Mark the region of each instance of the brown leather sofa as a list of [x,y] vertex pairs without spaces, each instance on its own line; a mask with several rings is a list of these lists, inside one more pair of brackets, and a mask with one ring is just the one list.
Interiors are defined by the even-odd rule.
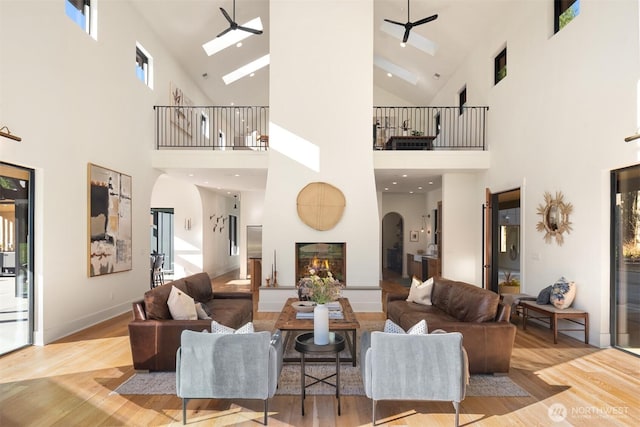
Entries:
[[402,294],[387,294],[387,317],[406,330],[424,318],[429,331],[440,329],[450,332],[460,332],[463,336],[463,344],[469,356],[469,369],[471,374],[508,373],[510,366],[510,361],[517,328],[509,322],[511,307],[501,303],[498,294],[467,283],[450,280],[435,276],[431,297],[433,305],[429,306],[406,301],[409,290]]
[[212,319],[226,326],[236,329],[252,320],[253,312],[252,294],[247,292],[213,292],[210,278],[207,273],[200,273],[153,288],[145,293],[144,299],[133,303],[133,319],[128,326],[134,369],[147,371],[176,371],[176,352],[180,345],[181,334],[183,330],[201,331],[205,329],[211,331],[211,320],[174,320],[171,316],[167,303],[172,286],[176,287],[207,307]]

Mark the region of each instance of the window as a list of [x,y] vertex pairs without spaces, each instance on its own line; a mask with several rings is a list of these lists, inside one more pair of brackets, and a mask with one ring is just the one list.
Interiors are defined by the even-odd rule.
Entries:
[[200,119],[200,126],[201,134],[205,139],[209,139],[209,118],[207,114],[205,112],[201,112]]
[[137,77],[149,87],[153,89],[153,75],[152,58],[144,48],[138,43],[136,43],[136,56],[135,60],[136,64],[136,73]]
[[462,88],[462,89],[459,93],[459,114],[462,115],[464,111],[464,106],[466,105],[467,99],[467,93],[466,86]]
[[507,74],[507,51],[506,47],[495,57],[494,64],[494,83],[496,84],[502,80]]
[[580,0],[554,0],[554,33],[557,33],[559,31],[576,17],[580,12]]
[[66,15],[70,17],[76,24],[95,39],[97,39],[97,10],[96,6],[97,0],[65,0],[65,9]]
[[237,232],[237,216],[233,215],[229,215],[229,256],[235,256],[239,255],[238,239]]

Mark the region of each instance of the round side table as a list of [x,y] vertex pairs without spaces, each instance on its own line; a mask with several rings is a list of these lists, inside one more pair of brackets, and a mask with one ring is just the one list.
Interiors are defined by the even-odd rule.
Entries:
[[[301,355],[301,404],[302,414],[304,417],[304,400],[306,396],[306,388],[321,382],[336,388],[336,396],[338,403],[338,415],[341,415],[340,394],[340,359],[339,355],[341,351],[345,349],[345,340],[343,336],[338,334],[332,335],[328,344],[324,345],[318,345],[314,344],[314,336],[313,332],[307,332],[297,336],[295,340],[295,348]],[[336,359],[336,372],[323,378],[319,378],[306,374],[305,367],[305,356],[308,354],[318,354],[335,353]],[[335,384],[326,381],[335,376],[336,378]],[[306,385],[306,377],[312,378],[314,381]]]

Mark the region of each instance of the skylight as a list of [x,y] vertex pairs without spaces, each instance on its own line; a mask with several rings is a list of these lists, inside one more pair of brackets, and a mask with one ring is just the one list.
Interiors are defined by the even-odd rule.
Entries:
[[398,77],[414,85],[416,85],[418,81],[418,77],[414,74],[407,70],[391,62],[386,59],[376,55],[374,57],[374,65],[393,75]]
[[223,76],[223,80],[227,86],[228,85],[266,66],[270,64],[270,54],[265,55]]
[[[203,48],[209,57],[210,56],[230,46],[234,45],[251,36],[255,35],[246,31],[237,30],[233,30],[204,44],[203,43]],[[263,30],[262,22],[259,16],[249,21],[241,26],[258,30]]]

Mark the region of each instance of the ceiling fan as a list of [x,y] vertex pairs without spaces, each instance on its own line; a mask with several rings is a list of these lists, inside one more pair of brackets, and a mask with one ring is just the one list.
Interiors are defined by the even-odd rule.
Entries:
[[248,32],[254,34],[258,34],[258,35],[263,33],[263,31],[238,25],[235,19],[235,0],[233,0],[233,19],[224,8],[220,7],[221,12],[229,23],[230,26],[219,34],[217,37],[220,37],[233,30],[240,30]]
[[409,37],[410,30],[414,27],[435,20],[438,16],[437,14],[421,19],[415,22],[410,22],[410,11],[409,0],[407,0],[407,22],[403,23],[395,21],[388,19],[384,19],[384,21],[397,25],[402,26],[405,28],[403,39],[402,43],[406,43]]

